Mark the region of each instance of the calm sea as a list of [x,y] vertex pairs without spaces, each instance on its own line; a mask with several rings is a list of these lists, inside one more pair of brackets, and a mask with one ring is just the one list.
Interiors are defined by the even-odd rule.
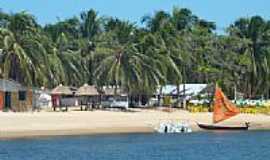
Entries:
[[0,140],[0,160],[270,160],[270,131],[253,131],[251,132],[239,132],[229,133],[223,132],[212,133],[204,132],[200,133],[182,134],[167,135],[157,134],[135,134],[113,135],[81,136],[72,136],[48,138],[30,139],[6,140]]

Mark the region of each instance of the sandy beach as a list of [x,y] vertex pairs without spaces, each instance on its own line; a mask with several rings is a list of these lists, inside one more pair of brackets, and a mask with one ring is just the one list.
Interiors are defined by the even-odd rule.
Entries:
[[[169,113],[160,110],[140,109],[133,109],[129,112],[113,111],[80,111],[58,112],[47,112],[43,111],[39,112],[21,113],[16,113],[8,112],[10,113],[0,112],[0,138],[19,138],[23,137],[46,136],[75,135],[101,134],[122,133],[148,133],[154,132],[153,126],[158,125],[161,121],[172,120],[187,120],[191,124],[193,131],[197,131],[201,130],[197,127],[196,122],[205,123],[212,123],[212,113],[190,113],[186,111],[179,110]],[[224,122],[224,124],[237,125],[247,121],[251,123],[251,130],[270,129],[270,116],[260,114],[256,115],[246,114],[242,114]]]

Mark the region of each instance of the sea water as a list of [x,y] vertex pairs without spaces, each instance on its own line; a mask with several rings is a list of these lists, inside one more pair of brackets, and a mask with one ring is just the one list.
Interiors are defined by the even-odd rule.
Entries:
[[109,135],[79,136],[71,136],[27,139],[5,140],[0,140],[0,160],[270,160],[270,131],[249,131],[247,132],[203,132],[184,134],[131,134]]

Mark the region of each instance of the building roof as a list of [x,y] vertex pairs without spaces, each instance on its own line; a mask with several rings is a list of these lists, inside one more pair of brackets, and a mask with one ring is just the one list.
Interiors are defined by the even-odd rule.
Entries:
[[[104,95],[111,96],[115,95],[115,88],[113,87],[104,87],[102,91]],[[119,88],[116,90],[116,95],[123,95],[124,96],[128,94],[126,93],[125,93],[123,89]]]
[[90,85],[86,84],[84,84],[84,85],[80,87],[76,93],[76,95],[81,96],[94,96],[99,95],[99,94],[95,86]]
[[43,94],[41,93],[51,94],[51,90],[47,89],[49,88],[42,87],[40,88],[33,88],[33,92],[36,94]]
[[73,93],[77,90],[75,88],[67,86],[64,86],[61,84],[55,88],[51,91],[51,94],[56,95],[73,95]]
[[[185,95],[188,95],[193,96],[198,95],[201,91],[207,87],[207,84],[185,84]],[[162,94],[165,95],[177,95],[177,86],[175,85],[166,85],[162,87]],[[183,94],[184,90],[184,84],[180,84],[182,85],[179,85],[180,94]],[[159,94],[159,88],[158,88],[156,93]]]
[[12,92],[25,91],[27,90],[27,88],[22,86],[21,84],[15,81],[11,80],[0,79],[0,91],[8,92]]

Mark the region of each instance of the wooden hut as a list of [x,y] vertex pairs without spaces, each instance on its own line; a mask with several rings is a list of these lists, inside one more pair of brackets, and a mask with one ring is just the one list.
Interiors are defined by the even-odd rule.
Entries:
[[115,107],[124,108],[128,108],[129,104],[128,99],[128,95],[124,90],[120,88],[116,89],[113,87],[104,87],[102,91],[102,95],[101,104],[103,107],[109,107],[113,108]]
[[77,91],[75,95],[79,97],[79,102],[82,107],[83,105],[89,107],[93,108],[94,107],[98,104],[100,100],[99,95],[100,95],[96,87],[92,85],[84,84],[84,85],[80,87]]
[[0,79],[0,110],[11,110],[17,112],[19,112],[28,111],[32,109],[32,100],[33,94],[32,89],[30,89],[26,87],[24,87],[20,84],[12,80],[8,80]]
[[64,86],[61,84],[55,88],[51,91],[52,100],[52,104],[54,108],[56,107],[67,106],[71,106],[75,105],[76,101],[76,97],[75,99],[74,95],[77,89],[73,87],[65,86]]

